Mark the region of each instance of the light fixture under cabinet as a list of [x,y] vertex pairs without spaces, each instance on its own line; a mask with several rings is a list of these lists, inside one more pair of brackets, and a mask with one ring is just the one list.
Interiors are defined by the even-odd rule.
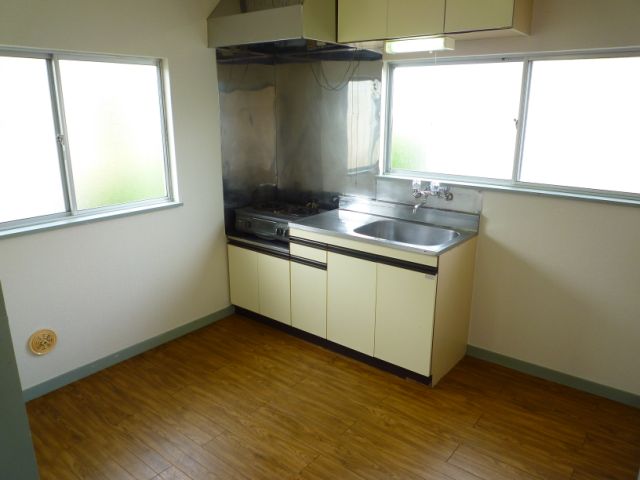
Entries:
[[418,38],[385,41],[385,53],[390,54],[396,54],[420,52],[428,52],[448,50],[454,50],[455,46],[455,39],[448,37],[422,37]]

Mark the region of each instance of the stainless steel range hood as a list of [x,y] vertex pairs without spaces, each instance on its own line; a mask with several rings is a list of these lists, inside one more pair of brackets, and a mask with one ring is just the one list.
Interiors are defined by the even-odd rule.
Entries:
[[214,48],[277,42],[308,40],[316,42],[336,43],[336,0],[221,0],[208,19],[208,36],[209,46]]

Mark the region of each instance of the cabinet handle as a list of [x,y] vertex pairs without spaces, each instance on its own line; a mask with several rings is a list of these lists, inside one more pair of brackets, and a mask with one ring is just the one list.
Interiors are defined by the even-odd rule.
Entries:
[[297,263],[314,268],[322,270],[327,270],[327,268],[326,264],[319,262],[303,258],[302,257],[290,256],[290,260],[293,262]]

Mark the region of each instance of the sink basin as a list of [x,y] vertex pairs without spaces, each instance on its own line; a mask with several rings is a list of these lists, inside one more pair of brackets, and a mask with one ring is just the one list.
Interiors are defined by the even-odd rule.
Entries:
[[374,238],[414,245],[428,246],[441,245],[449,242],[457,238],[460,234],[453,230],[415,223],[396,220],[379,220],[354,229],[355,233]]

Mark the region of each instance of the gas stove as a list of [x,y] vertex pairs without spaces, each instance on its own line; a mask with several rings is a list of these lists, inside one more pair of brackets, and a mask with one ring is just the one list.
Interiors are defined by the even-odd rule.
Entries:
[[250,234],[266,240],[276,240],[288,242],[289,228],[289,221],[306,217],[320,213],[321,210],[314,204],[299,205],[282,202],[265,202],[246,207],[239,208],[235,210],[235,228],[237,231]]

